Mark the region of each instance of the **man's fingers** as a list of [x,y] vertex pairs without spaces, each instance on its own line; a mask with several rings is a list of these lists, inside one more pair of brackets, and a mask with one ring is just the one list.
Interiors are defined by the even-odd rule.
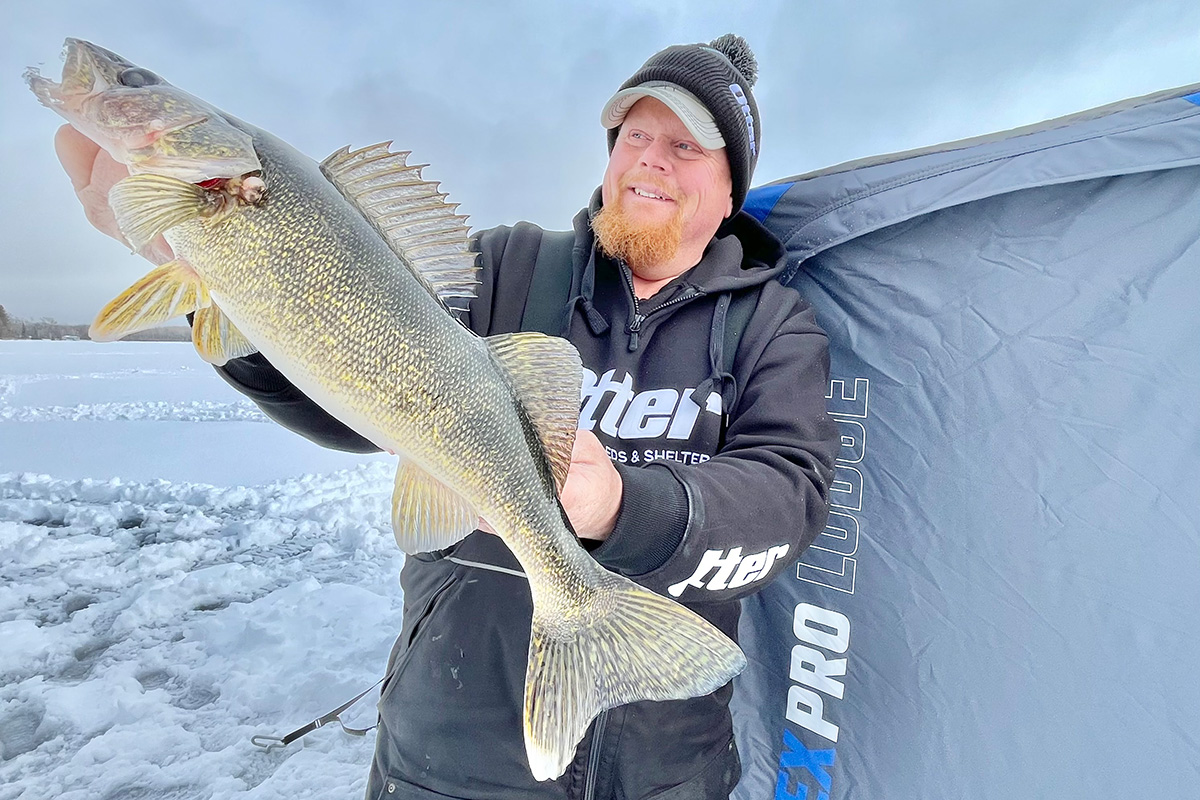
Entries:
[[[114,185],[129,174],[128,169],[114,159],[97,144],[68,124],[58,128],[55,137],[55,149],[58,157],[68,175],[89,222],[100,231],[128,245],[120,230],[108,201],[108,193]],[[164,263],[170,259],[170,250],[165,242],[160,242],[145,251],[147,258],[156,263]]]
[[65,124],[56,131],[54,142],[56,154],[77,192],[89,185],[92,179],[92,173],[100,148],[96,143],[89,139],[69,124]]

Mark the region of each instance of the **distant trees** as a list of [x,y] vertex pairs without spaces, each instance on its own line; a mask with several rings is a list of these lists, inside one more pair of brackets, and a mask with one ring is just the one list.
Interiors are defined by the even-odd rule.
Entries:
[[[43,317],[36,321],[21,320],[12,315],[0,304],[0,339],[47,339],[58,340],[66,338],[81,339],[88,339],[88,325],[84,324],[75,325],[61,324],[51,317]],[[128,341],[191,341],[191,330],[185,325],[174,325],[167,327],[154,328],[124,337]]]

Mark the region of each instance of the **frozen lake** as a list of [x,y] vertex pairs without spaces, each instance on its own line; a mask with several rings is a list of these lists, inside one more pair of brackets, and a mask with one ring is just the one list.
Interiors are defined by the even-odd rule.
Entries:
[[[395,458],[327,451],[271,423],[197,358],[189,343],[0,342],[0,798],[121,799],[362,797],[374,737],[349,737],[332,724],[281,750],[265,752],[249,742],[254,734],[282,735],[328,711],[378,680],[400,621],[399,554],[390,530],[390,497]],[[364,728],[375,720],[372,699],[367,697],[346,716],[346,723]]]

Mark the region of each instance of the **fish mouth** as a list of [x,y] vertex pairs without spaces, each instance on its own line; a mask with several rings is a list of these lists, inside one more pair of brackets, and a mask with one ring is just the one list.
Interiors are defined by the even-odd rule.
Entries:
[[230,123],[218,109],[163,80],[160,76],[111,51],[83,39],[69,38],[64,41],[62,76],[59,83],[43,75],[35,68],[27,69],[24,76],[29,87],[41,103],[66,119],[72,126],[105,149],[116,160],[126,165],[132,174],[147,172],[195,183],[217,178],[230,179],[262,170],[251,136]]
[[26,82],[42,104],[61,112],[65,106],[75,105],[119,82],[121,72],[135,66],[126,59],[106,49],[82,39],[66,38],[63,48],[63,64],[60,81],[56,82],[42,75],[37,68],[29,67],[24,74]]

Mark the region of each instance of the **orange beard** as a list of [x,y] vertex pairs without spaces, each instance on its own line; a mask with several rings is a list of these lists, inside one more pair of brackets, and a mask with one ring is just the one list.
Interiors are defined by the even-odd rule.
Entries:
[[[603,207],[591,220],[591,225],[600,249],[609,256],[623,261],[633,269],[650,268],[666,263],[675,257],[682,241],[683,229],[683,215],[682,206],[678,204],[675,214],[668,220],[660,223],[632,219],[623,204],[632,179],[626,178],[620,182],[617,202]],[[659,186],[661,190],[670,193],[667,188]],[[643,178],[641,183],[651,183]]]

